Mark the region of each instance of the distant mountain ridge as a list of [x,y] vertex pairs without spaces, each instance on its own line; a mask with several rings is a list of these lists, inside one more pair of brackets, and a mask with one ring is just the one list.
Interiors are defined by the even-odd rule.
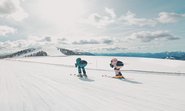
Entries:
[[0,59],[5,58],[22,57],[42,56],[58,56],[75,55],[87,55],[104,56],[113,56],[130,57],[138,57],[153,58],[168,59],[181,60],[185,60],[185,52],[169,52],[151,53],[97,53],[83,52],[75,51],[63,48],[56,47],[52,46],[44,46],[46,47],[30,48],[22,50],[12,53],[8,54],[0,55]]
[[115,56],[130,57],[138,57],[153,58],[168,59],[181,60],[185,60],[185,52],[162,52],[158,53],[97,53],[94,55],[101,56]]
[[94,54],[87,52],[79,52],[66,49],[62,48],[58,48],[58,50],[60,50],[63,54],[68,55],[94,55]]
[[92,53],[86,52],[79,52],[75,51],[62,48],[52,47],[41,47],[37,48],[30,48],[18,51],[13,53],[2,55],[0,55],[0,59],[5,58],[21,57],[25,57],[40,56],[58,56],[73,55],[93,55]]

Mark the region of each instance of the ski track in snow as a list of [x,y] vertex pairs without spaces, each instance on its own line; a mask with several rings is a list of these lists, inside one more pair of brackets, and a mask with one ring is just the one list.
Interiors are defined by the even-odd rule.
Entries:
[[129,79],[127,80],[118,80],[110,78],[104,78],[100,76],[103,74],[110,74],[113,72],[109,72],[94,70],[87,70],[89,79],[91,79],[94,81],[85,81],[81,80],[74,76],[71,76],[68,74],[76,72],[76,68],[72,67],[57,67],[53,65],[45,64],[33,63],[17,61],[5,60],[0,60],[1,64],[0,65],[0,111],[124,111],[122,110],[129,111],[185,111],[185,99],[184,95],[185,91],[185,87],[183,86],[185,83],[185,76],[152,75],[146,73],[142,74],[137,74],[137,72],[129,72],[124,75]]

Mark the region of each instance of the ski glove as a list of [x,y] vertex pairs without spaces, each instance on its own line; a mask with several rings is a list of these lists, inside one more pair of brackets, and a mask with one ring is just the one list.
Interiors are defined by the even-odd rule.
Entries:
[[77,64],[75,62],[75,67],[77,67]]
[[111,63],[110,66],[112,69],[114,67]]

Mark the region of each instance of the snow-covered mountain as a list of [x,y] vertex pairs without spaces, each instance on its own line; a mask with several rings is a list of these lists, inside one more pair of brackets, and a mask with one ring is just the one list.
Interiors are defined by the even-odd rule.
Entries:
[[[184,97],[185,89],[184,85],[185,83],[185,61],[177,61],[161,59],[138,58],[124,57],[119,57],[118,59],[124,62],[125,66],[122,68],[122,72],[126,79],[127,80],[119,80],[111,78],[101,77],[104,75],[113,76],[114,72],[112,68],[110,68],[109,64],[112,57],[96,56],[62,56],[58,57],[40,57],[18,58],[0,59],[0,111],[124,111],[184,111],[185,107],[185,95]],[[77,57],[81,57],[83,59],[88,61],[88,64],[86,68],[88,77],[90,79],[80,79],[69,74],[76,74],[78,69],[73,66]]]
[[0,58],[5,58],[20,57],[24,57],[39,56],[58,56],[73,55],[92,55],[94,54],[83,52],[78,52],[62,48],[58,48],[53,46],[41,46],[43,47],[31,48],[26,49],[19,51],[18,51],[14,53],[9,54],[0,56]]

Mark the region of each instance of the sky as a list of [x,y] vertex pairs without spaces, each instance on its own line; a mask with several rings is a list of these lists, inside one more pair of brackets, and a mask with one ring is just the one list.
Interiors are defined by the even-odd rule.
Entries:
[[175,51],[185,51],[185,1],[183,0],[108,0],[0,0],[0,52],[13,51],[32,47],[49,46],[53,46],[75,50],[80,51],[85,51],[103,53],[134,52],[152,52]]

